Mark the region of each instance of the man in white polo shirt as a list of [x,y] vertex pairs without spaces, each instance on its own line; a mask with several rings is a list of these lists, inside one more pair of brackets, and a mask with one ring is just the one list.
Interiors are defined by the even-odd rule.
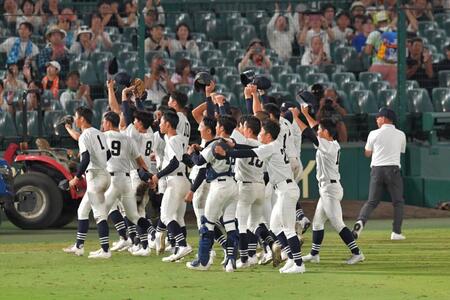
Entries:
[[368,201],[363,206],[361,210],[352,232],[356,240],[360,234],[371,213],[378,205],[383,195],[385,189],[389,192],[394,210],[393,230],[391,236],[391,240],[404,240],[405,236],[401,234],[401,229],[403,217],[404,200],[403,197],[403,183],[400,168],[401,168],[400,159],[401,153],[405,153],[406,143],[406,135],[400,130],[396,129],[395,124],[396,116],[393,110],[386,108],[381,108],[377,115],[376,120],[379,129],[370,131],[365,148],[365,155],[371,158],[371,176],[370,180]]

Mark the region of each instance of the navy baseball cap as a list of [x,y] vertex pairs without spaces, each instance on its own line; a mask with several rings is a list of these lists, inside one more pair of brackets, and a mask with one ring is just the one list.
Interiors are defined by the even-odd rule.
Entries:
[[394,111],[393,110],[386,107],[381,107],[379,111],[376,116],[376,118],[383,117],[384,117],[394,122],[396,121],[396,115]]

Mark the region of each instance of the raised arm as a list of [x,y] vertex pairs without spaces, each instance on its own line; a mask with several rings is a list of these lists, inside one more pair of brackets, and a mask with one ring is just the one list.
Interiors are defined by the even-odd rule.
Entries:
[[111,79],[107,81],[108,99],[108,103],[112,111],[118,114],[120,114],[121,110],[119,104],[118,104],[114,89],[115,83],[115,81]]

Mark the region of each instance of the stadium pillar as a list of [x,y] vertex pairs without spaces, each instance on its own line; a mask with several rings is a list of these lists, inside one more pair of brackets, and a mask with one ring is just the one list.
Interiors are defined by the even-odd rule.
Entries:
[[397,83],[397,104],[395,108],[399,117],[398,120],[398,126],[404,131],[406,128],[406,112],[408,103],[406,97],[406,56],[407,52],[406,47],[406,20],[405,13],[403,5],[404,0],[398,0],[397,2],[398,22],[397,26],[398,38],[398,49],[397,56],[398,54]]
[[[145,17],[143,13],[143,10],[145,6],[146,1],[144,0],[138,0],[138,13],[139,11],[137,38],[138,61],[139,72],[138,77],[144,80],[145,70],[146,65],[147,65],[145,61],[145,48],[144,50],[145,42]],[[134,77],[133,74],[129,74],[133,77]]]

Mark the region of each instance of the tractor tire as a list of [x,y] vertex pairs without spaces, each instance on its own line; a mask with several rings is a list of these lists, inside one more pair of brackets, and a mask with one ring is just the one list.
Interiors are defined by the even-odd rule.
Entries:
[[53,224],[50,225],[51,227],[56,228],[60,228],[72,222],[75,218],[77,213],[77,209],[80,201],[76,201],[70,198],[70,196],[66,196],[68,197],[62,197],[64,198],[63,203],[63,208],[60,215]]
[[61,214],[63,207],[63,201],[61,192],[52,178],[42,173],[36,172],[29,172],[18,176],[14,180],[14,184],[15,196],[13,200],[10,200],[5,203],[5,213],[10,221],[19,228],[26,229],[42,229],[51,226],[58,218]]

